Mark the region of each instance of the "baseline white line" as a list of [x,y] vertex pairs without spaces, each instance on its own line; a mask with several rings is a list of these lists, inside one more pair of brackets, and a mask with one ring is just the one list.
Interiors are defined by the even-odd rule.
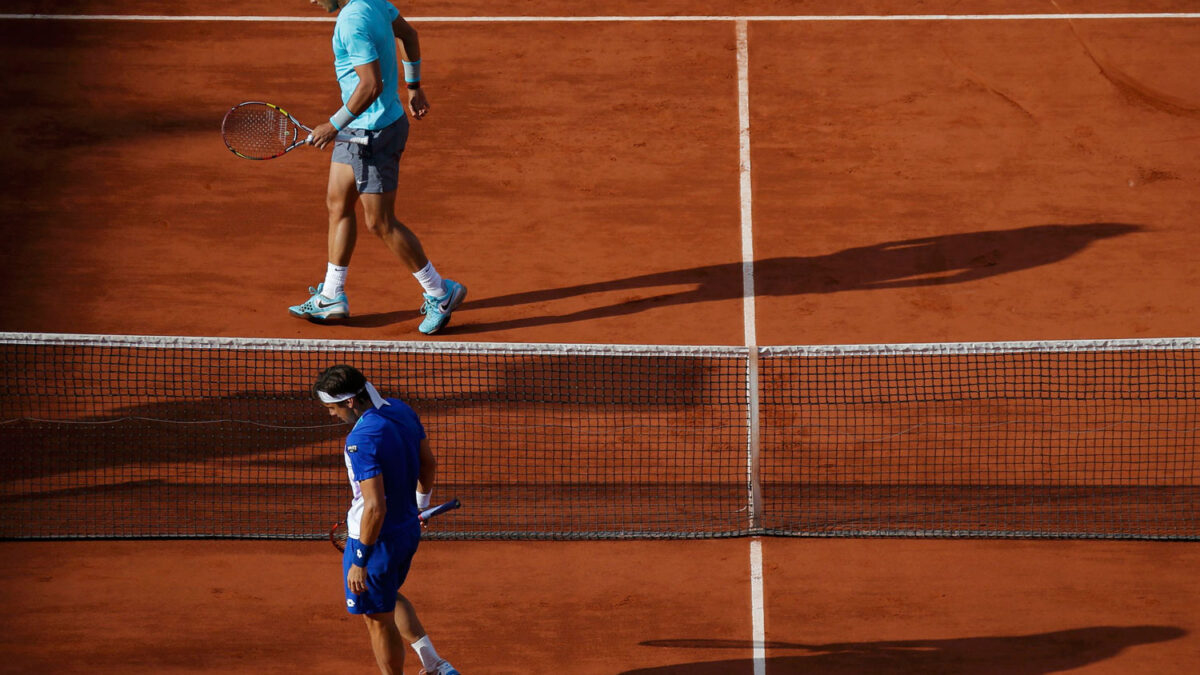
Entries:
[[[716,22],[739,21],[768,22],[903,22],[930,21],[1054,21],[1180,19],[1200,19],[1200,13],[1194,12],[1177,13],[1112,13],[1040,14],[930,15],[786,15],[708,16],[700,15],[678,16],[526,16],[454,17],[405,17],[411,22],[467,23],[521,23],[640,22]],[[136,15],[24,14],[0,14],[0,20],[138,21],[186,22],[191,21],[232,22],[332,22],[332,17],[178,15]]]
[[765,623],[764,600],[764,587],[761,540],[755,537],[750,544],[751,586],[751,599],[753,623],[753,669],[754,675],[765,675],[766,670],[765,655]]

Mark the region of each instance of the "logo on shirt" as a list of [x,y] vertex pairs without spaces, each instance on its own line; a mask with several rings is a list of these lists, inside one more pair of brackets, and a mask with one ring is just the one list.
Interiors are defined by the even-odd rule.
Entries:
[[358,451],[357,445],[350,445],[345,449],[349,453],[354,453]]

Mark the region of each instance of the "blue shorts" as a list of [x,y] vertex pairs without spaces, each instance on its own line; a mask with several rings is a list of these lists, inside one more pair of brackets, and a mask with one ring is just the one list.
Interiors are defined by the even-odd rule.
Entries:
[[375,194],[393,192],[398,188],[399,162],[406,145],[409,129],[408,116],[402,116],[389,126],[379,130],[345,129],[342,133],[367,137],[369,141],[368,145],[359,145],[343,141],[335,142],[331,162],[350,165],[354,172],[358,192]]
[[366,614],[394,612],[398,592],[409,571],[412,559],[420,542],[420,526],[412,528],[410,533],[395,534],[378,540],[366,566],[368,591],[362,594],[352,594],[345,581],[353,559],[352,547],[348,545],[343,556],[343,582],[347,609],[350,614]]

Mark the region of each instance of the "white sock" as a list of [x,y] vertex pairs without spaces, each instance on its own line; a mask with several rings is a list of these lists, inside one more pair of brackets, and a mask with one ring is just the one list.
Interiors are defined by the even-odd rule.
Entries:
[[441,298],[447,294],[442,278],[435,269],[431,260],[426,266],[419,271],[413,274],[426,293],[436,298]]
[[327,264],[327,270],[325,279],[321,294],[328,299],[334,299],[344,291],[345,280],[348,272],[348,266],[338,266],[331,262]]
[[438,655],[427,634],[419,640],[411,644],[412,648],[416,651],[422,663],[422,667],[428,672],[433,673],[435,668],[441,663],[441,659]]

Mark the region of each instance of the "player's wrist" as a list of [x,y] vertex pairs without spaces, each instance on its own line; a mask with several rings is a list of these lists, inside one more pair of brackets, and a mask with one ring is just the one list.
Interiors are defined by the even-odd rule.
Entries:
[[352,564],[361,567],[365,567],[375,548],[375,544],[367,545],[358,540],[350,540],[351,548],[353,552]]
[[421,88],[421,82],[411,82],[406,84],[406,88],[411,91],[415,91]]
[[329,118],[329,123],[333,126],[335,130],[340,131],[356,119],[357,115],[353,114],[344,104],[334,115]]
[[416,493],[416,501],[418,510],[424,510],[430,507],[431,493],[423,493],[418,490]]
[[405,81],[409,89],[414,89],[419,88],[421,80],[421,59],[412,62],[402,60],[402,64],[404,72]]

